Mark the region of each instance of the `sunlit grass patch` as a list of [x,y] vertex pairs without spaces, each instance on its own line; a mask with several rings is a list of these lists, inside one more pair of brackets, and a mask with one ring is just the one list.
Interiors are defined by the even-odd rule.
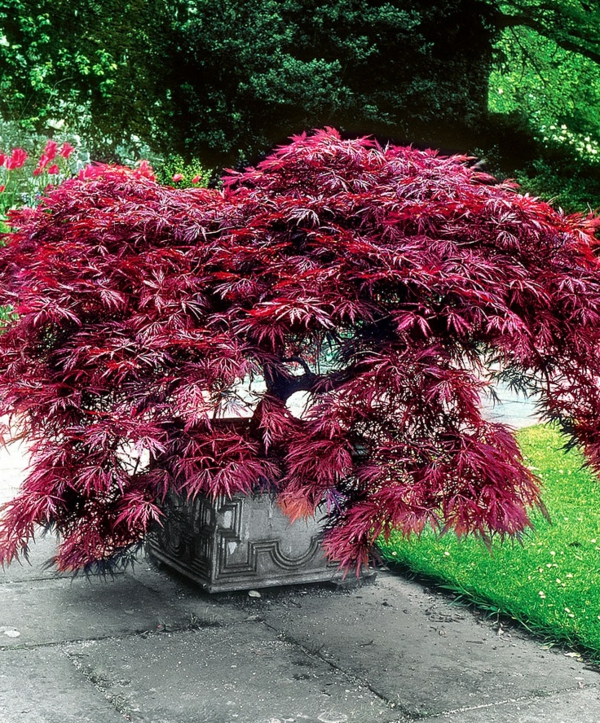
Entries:
[[564,441],[556,430],[547,426],[536,426],[520,430],[517,436],[526,461],[543,483],[543,498],[551,518],[550,524],[540,513],[533,514],[534,529],[519,542],[494,543],[490,552],[481,541],[470,539],[457,540],[452,534],[440,537],[430,531],[406,542],[398,532],[386,543],[380,542],[385,559],[395,561],[415,572],[431,577],[463,593],[465,597],[495,611],[511,616],[528,626],[553,638],[586,648],[600,660],[600,493],[600,483],[590,471],[582,468],[583,458],[576,449],[566,453],[561,448]]

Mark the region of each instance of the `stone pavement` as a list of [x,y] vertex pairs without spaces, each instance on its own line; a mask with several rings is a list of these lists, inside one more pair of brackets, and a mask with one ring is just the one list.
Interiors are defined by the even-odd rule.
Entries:
[[[150,723],[398,723],[425,719],[437,723],[596,723],[600,722],[600,673],[571,652],[551,649],[518,628],[507,627],[453,603],[448,597],[387,571],[380,571],[375,582],[349,590],[320,585],[262,590],[259,597],[243,593],[210,596],[142,560],[135,570],[105,580],[57,577],[42,566],[54,549],[54,540],[42,538],[32,547],[31,566],[14,564],[0,574],[0,723],[117,723],[129,720]],[[0,501],[11,498],[23,474],[24,454],[14,449],[0,460]]]
[[492,402],[491,397],[484,399],[485,416],[492,421],[499,421],[503,423],[508,424],[514,428],[519,428],[536,424],[539,420],[537,415],[536,398],[527,398],[510,390],[505,384],[495,384],[493,387],[498,397],[495,403]]
[[597,723],[600,719],[600,674],[578,658],[547,648],[518,629],[507,629],[453,603],[447,597],[387,572],[380,572],[376,581],[350,591],[320,585],[261,591],[261,598],[242,593],[209,596],[142,562],[136,571],[105,580],[55,578],[40,567],[52,548],[51,540],[41,540],[33,551],[31,567],[13,566],[4,572],[0,586],[0,722],[5,723],[115,723],[126,720],[153,723],[366,723],[426,720],[462,723]]

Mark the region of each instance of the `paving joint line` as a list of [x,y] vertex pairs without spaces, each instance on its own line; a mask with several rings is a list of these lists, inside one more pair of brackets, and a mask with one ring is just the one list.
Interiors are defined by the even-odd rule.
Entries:
[[[58,574],[51,574],[41,577],[28,577],[22,580],[4,580],[0,581],[0,587],[10,585],[27,585],[33,582],[51,582],[61,580],[69,581],[72,585],[77,580],[85,580],[86,578],[81,575],[74,575],[66,573]],[[117,572],[112,575],[113,578],[118,577],[123,577],[127,574],[124,572]],[[92,584],[92,579],[87,581]]]
[[91,642],[118,641],[131,639],[137,637],[143,638],[196,631],[208,627],[224,627],[220,625],[206,624],[192,620],[186,625],[168,625],[161,629],[154,630],[146,628],[140,629],[118,634],[73,639],[29,644],[25,643],[13,645],[4,645],[0,644],[0,653],[21,650],[35,650],[39,648],[48,648],[81,644]]
[[29,584],[33,582],[45,582],[63,579],[70,579],[70,576],[48,576],[44,577],[34,577],[28,578],[24,580],[6,580],[0,581],[0,586],[17,585]]
[[128,702],[126,697],[118,694],[114,695],[110,693],[108,688],[110,681],[104,678],[94,670],[92,666],[86,666],[73,654],[68,651],[63,651],[65,656],[85,681],[92,685],[103,697],[116,713],[120,714],[126,721],[131,721],[131,716],[128,710]]
[[258,620],[253,622],[261,623],[277,634],[279,638],[294,645],[309,657],[316,658],[326,663],[329,667],[343,675],[346,679],[367,689],[372,693],[391,710],[397,711],[411,720],[421,720],[427,717],[407,709],[378,690],[367,680],[360,677],[355,674],[348,671],[323,655],[321,651],[324,646],[320,646],[317,650],[312,650],[291,636],[279,630],[274,626],[264,620]]
[[532,702],[547,699],[551,697],[568,693],[578,692],[579,690],[590,689],[598,690],[599,687],[596,683],[591,685],[587,685],[583,688],[568,688],[547,692],[533,693],[529,695],[515,698],[510,698],[494,702],[477,705],[458,708],[441,712],[435,715],[445,717],[477,710],[481,710],[503,706],[515,703],[519,703]]

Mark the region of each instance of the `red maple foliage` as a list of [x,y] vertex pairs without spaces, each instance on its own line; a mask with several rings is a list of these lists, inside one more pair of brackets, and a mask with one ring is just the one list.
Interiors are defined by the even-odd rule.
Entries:
[[[253,169],[226,175],[223,190],[161,187],[146,170],[96,165],[51,191],[38,208],[14,212],[7,245],[0,250],[0,302],[15,309],[0,339],[0,410],[32,445],[32,465],[19,495],[5,506],[0,532],[0,559],[7,562],[22,552],[38,525],[57,530],[63,540],[54,563],[62,570],[88,569],[122,557],[161,517],[161,503],[169,489],[190,497],[271,489],[291,516],[306,514],[325,499],[329,515],[324,542],[329,555],[347,567],[364,560],[378,535],[398,526],[408,534],[429,524],[463,534],[517,534],[528,525],[527,508],[540,502],[537,481],[524,464],[510,429],[485,419],[480,408],[484,363],[539,393],[546,413],[582,444],[593,466],[600,467],[600,266],[595,254],[597,219],[565,215],[469,167],[468,159],[394,146],[383,148],[370,139],[345,140],[330,129],[295,138]],[[305,414],[292,413],[290,399],[304,393]]]

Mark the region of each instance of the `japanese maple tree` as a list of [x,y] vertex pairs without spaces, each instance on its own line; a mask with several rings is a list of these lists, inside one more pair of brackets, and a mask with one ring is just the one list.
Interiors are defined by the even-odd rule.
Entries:
[[464,534],[518,534],[528,525],[527,508],[540,503],[538,483],[522,459],[510,429],[484,418],[480,405],[487,369],[513,378],[539,395],[546,414],[582,445],[592,465],[600,467],[600,265],[595,255],[597,219],[566,215],[471,168],[467,159],[400,147],[381,147],[371,139],[345,140],[329,129],[293,138],[256,167],[225,175],[223,190],[160,186],[149,170],[95,165],[51,191],[39,207],[12,213],[12,231],[0,253],[0,302],[15,308],[0,339],[0,411],[32,446],[31,468],[18,496],[4,507],[0,537],[0,557],[5,563],[22,553],[38,525],[56,530],[62,539],[55,562],[61,570],[89,569],[119,560],[161,520],[161,506],[169,490],[188,497],[270,490],[291,517],[308,514],[324,501],[328,516],[324,545],[329,555],[347,567],[364,560],[377,537],[393,528],[418,533],[426,524]]

